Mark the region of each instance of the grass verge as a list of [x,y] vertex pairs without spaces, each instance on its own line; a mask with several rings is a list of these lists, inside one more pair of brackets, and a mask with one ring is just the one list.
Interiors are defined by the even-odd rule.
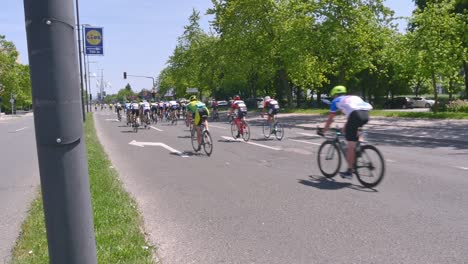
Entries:
[[[94,126],[94,122],[91,114],[88,114],[85,126],[86,143],[94,220],[98,263],[153,263],[153,255],[154,247],[150,246],[146,240],[142,228],[142,219],[138,212],[136,203],[123,188],[116,171],[109,160],[97,138]],[[22,226],[21,232],[13,251],[12,264],[22,264],[49,263],[48,252],[42,203],[42,198],[40,194],[32,203],[28,216]]]

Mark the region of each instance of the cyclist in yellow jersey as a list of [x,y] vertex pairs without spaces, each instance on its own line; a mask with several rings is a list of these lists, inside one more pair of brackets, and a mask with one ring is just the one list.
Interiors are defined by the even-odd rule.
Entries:
[[190,122],[193,117],[194,121],[194,128],[196,129],[197,133],[197,140],[199,145],[199,149],[200,149],[201,139],[201,133],[200,124],[204,123],[207,130],[208,130],[208,123],[207,118],[209,115],[209,111],[205,104],[197,100],[197,98],[194,94],[190,98],[190,102],[187,106],[186,119],[187,120],[186,125],[188,128]]

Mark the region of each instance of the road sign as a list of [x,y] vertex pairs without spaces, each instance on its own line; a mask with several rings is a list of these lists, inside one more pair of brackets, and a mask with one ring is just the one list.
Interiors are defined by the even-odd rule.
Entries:
[[198,88],[187,88],[186,91],[187,94],[193,94],[198,93]]
[[15,99],[11,98],[9,102],[12,104],[15,102]]
[[104,55],[103,48],[103,28],[101,27],[85,27],[85,50],[87,55]]

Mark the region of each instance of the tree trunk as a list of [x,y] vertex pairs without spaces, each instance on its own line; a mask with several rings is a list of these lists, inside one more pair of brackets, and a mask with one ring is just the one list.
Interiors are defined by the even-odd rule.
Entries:
[[280,88],[286,94],[288,102],[288,107],[291,108],[293,103],[292,92],[291,88],[289,84],[286,69],[283,67],[278,71]]
[[454,80],[451,78],[450,77],[449,84],[449,90],[448,88],[449,96],[449,101],[452,101],[453,95],[453,86]]
[[419,95],[419,93],[421,82],[419,79],[416,85],[415,92],[415,97],[418,97]]
[[468,61],[464,61],[464,69],[465,79],[464,77],[465,83],[465,99],[468,99]]
[[434,98],[435,102],[433,108],[433,112],[436,113],[437,113],[438,107],[438,94],[436,80],[435,72],[433,70],[432,72],[432,81],[434,93]]

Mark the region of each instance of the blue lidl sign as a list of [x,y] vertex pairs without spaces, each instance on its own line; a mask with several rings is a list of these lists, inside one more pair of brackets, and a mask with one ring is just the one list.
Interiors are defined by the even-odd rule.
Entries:
[[85,51],[87,55],[104,55],[103,48],[103,28],[97,27],[85,27]]

